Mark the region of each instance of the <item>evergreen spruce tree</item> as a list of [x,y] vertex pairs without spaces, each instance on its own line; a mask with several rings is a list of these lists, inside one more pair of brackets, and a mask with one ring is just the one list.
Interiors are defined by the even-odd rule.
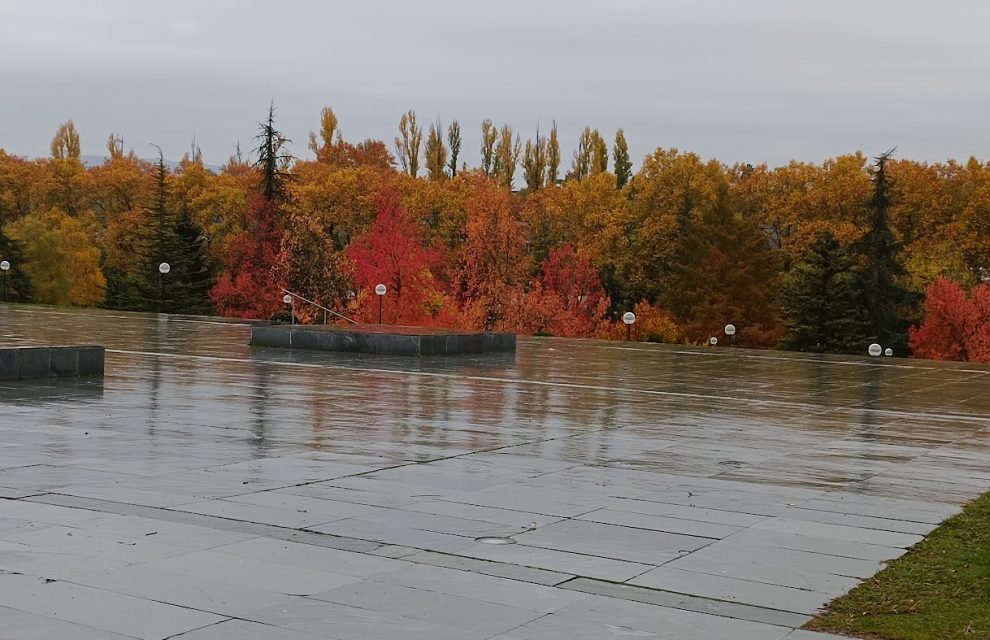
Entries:
[[860,315],[859,300],[861,293],[852,259],[831,232],[826,231],[818,235],[804,258],[785,276],[781,292],[781,305],[787,330],[782,344],[783,348],[804,351],[838,353],[861,353],[868,346],[867,328]]
[[192,221],[188,215],[181,213],[177,217],[174,236],[177,241],[175,249],[173,270],[168,274],[168,287],[165,291],[164,302],[166,306],[165,311],[172,313],[197,314],[208,314],[213,310],[209,297],[209,290],[212,283],[211,274],[207,266],[206,253],[206,238],[198,227]]
[[31,284],[24,269],[26,259],[19,244],[4,233],[2,216],[0,216],[0,261],[8,261],[11,267],[4,276],[0,273],[0,278],[5,278],[5,287],[4,300],[8,302],[24,302],[30,300],[31,294]]
[[888,213],[891,202],[891,182],[886,171],[886,164],[893,154],[892,149],[875,158],[875,165],[872,178],[873,194],[867,206],[867,230],[859,244],[859,250],[863,258],[863,267],[860,276],[862,306],[871,338],[885,347],[890,347],[900,354],[906,354],[908,321],[905,317],[912,299],[907,290],[899,284],[898,279],[904,275],[904,268],[896,258],[901,246],[895,239],[889,224]]
[[[159,149],[159,159],[156,167],[154,193],[147,211],[147,224],[139,230],[136,245],[141,254],[138,273],[114,274],[115,304],[121,308],[169,313],[207,313],[210,309],[208,291],[210,284],[210,274],[206,267],[204,237],[185,213],[177,214],[173,209],[168,189],[168,170]],[[162,274],[159,267],[166,262],[170,268],[168,274]]]
[[285,146],[290,141],[279,131],[274,128],[274,105],[271,104],[266,122],[259,123],[259,133],[255,138],[259,144],[255,150],[258,156],[255,166],[261,171],[261,190],[264,197],[271,202],[283,202],[287,196],[287,186],[290,176],[287,169],[292,160],[292,156],[285,150]]

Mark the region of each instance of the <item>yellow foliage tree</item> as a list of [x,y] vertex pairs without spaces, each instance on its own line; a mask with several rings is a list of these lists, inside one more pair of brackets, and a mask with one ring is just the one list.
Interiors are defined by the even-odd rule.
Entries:
[[100,267],[100,250],[93,242],[89,226],[93,226],[94,220],[83,220],[69,216],[57,209],[42,213],[33,213],[16,221],[8,226],[9,235],[21,244],[27,262],[23,267],[29,278],[33,289],[33,301],[58,305],[92,306],[101,304],[105,298],[106,282]]

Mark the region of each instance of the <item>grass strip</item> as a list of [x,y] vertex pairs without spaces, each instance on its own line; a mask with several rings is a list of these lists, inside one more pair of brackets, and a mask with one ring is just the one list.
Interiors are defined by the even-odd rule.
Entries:
[[831,602],[824,613],[806,625],[806,629],[880,640],[990,640],[990,492],[967,504],[962,513],[946,521],[906,554],[844,596]]

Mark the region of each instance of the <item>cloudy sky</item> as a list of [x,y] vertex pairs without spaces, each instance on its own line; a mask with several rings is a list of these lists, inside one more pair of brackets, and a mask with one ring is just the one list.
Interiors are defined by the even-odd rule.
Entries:
[[177,160],[195,135],[209,163],[223,163],[239,140],[246,148],[271,99],[296,155],[307,156],[305,142],[325,104],[335,108],[346,139],[393,139],[399,114],[413,107],[422,121],[459,119],[465,134],[465,159],[477,163],[478,130],[484,117],[515,126],[525,137],[557,120],[566,159],[583,125],[590,124],[610,136],[623,126],[636,160],[658,146],[682,148],[725,161],[783,163],[793,159],[814,161],[859,149],[872,154],[897,145],[900,156],[929,160],[990,156],[990,37],[990,3],[978,1],[895,0],[811,2],[795,0],[496,0],[445,0],[336,2],[328,0],[165,0],[0,0],[0,147],[20,155],[44,155],[57,124],[71,117],[81,133],[84,154],[101,154],[109,132],[122,133],[126,145],[149,157],[151,141]]

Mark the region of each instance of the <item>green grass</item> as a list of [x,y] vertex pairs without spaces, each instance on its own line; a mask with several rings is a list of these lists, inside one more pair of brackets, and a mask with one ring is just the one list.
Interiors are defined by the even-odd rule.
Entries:
[[924,540],[872,578],[830,604],[824,614],[808,623],[807,629],[874,639],[895,640],[990,640],[990,492],[968,504],[962,513],[946,521]]

